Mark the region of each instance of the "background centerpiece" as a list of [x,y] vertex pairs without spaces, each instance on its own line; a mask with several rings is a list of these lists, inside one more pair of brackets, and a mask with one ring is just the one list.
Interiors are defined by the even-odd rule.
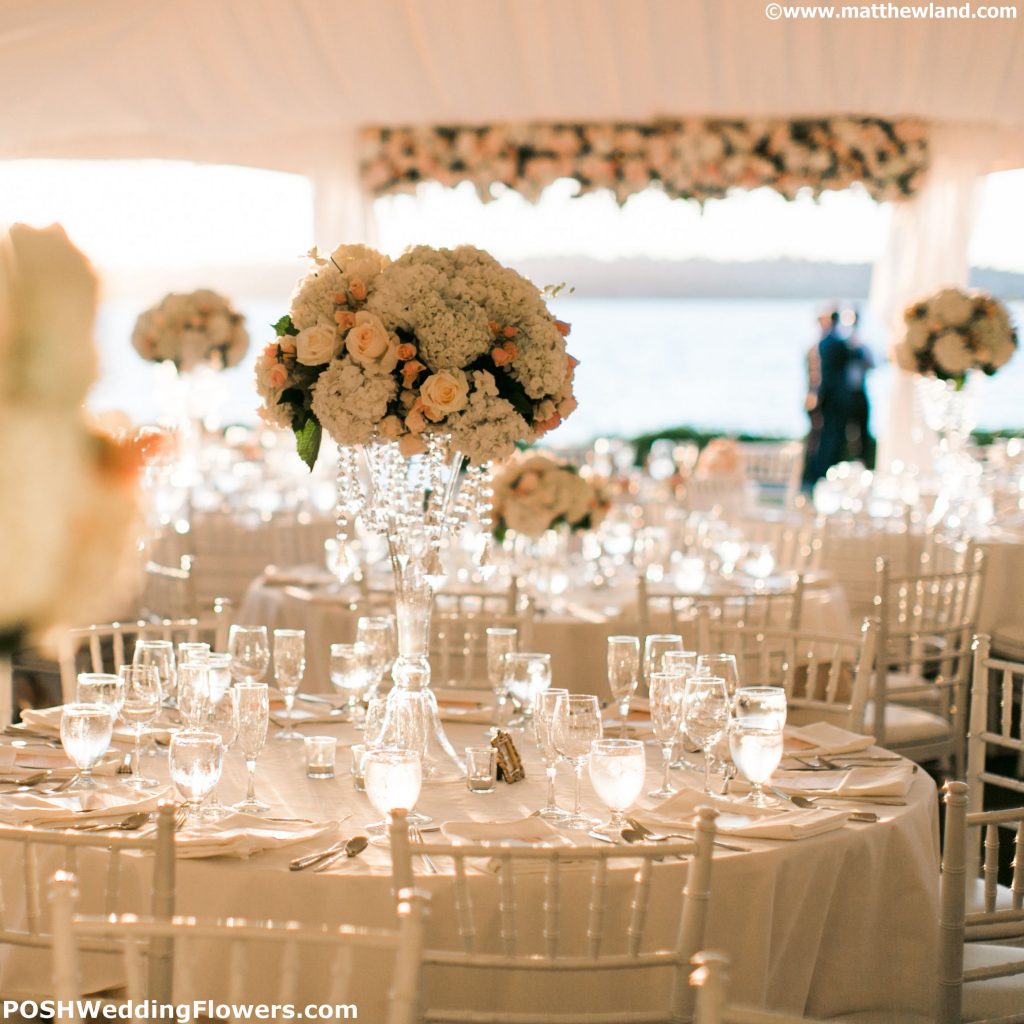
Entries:
[[[445,577],[439,553],[446,538],[475,516],[486,521],[489,505],[487,463],[510,456],[518,444],[531,443],[560,424],[576,407],[571,385],[576,362],[565,349],[568,326],[549,313],[543,293],[523,277],[478,248],[412,248],[394,262],[369,247],[350,244],[324,256],[312,251],[313,267],[298,285],[289,312],[276,323],[277,340],[266,346],[257,363],[256,380],[264,420],[295,432],[299,454],[311,468],[317,459],[324,430],[340,446],[338,487],[339,541],[344,544],[344,523],[356,516],[387,538],[395,580],[399,650],[392,676],[398,689],[420,691],[429,687],[429,618],[433,594]],[[435,731],[450,757],[456,760],[438,725]]]

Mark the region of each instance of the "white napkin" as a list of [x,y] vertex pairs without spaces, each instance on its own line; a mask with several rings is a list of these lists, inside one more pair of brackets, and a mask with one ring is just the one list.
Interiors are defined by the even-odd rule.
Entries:
[[[23,710],[21,714],[22,721],[30,732],[59,738],[63,706],[58,705],[50,708]],[[148,727],[150,735],[155,735],[157,743],[168,744],[172,736],[179,728],[159,719]],[[122,743],[134,743],[134,733],[129,730],[120,722],[115,722],[112,734],[112,741]]]
[[[43,770],[50,771],[53,782],[77,774],[78,769],[61,749],[38,747],[20,748],[9,746],[0,748],[0,775],[13,779],[19,776],[28,776]],[[99,762],[93,767],[93,775],[115,775],[123,759],[118,751],[110,751],[102,756]],[[1,787],[7,783],[0,783]]]
[[270,821],[258,815],[234,813],[216,824],[215,831],[198,832],[185,828],[175,835],[176,857],[193,859],[223,856],[245,859],[254,853],[316,839],[335,828],[337,822],[331,821],[313,824],[301,822],[280,822]]
[[909,792],[913,783],[914,764],[904,761],[890,766],[866,766],[834,771],[793,771],[779,770],[774,773],[770,784],[785,792],[808,796],[879,797],[905,797]]
[[521,819],[506,821],[449,821],[442,824],[442,833],[452,841],[464,840],[472,843],[493,842],[505,845],[534,846],[570,846],[574,844],[546,822],[534,815]]
[[810,837],[841,828],[847,822],[847,812],[823,809],[757,808],[737,799],[713,796],[691,789],[683,789],[660,805],[655,812],[648,812],[640,821],[655,831],[671,831],[676,827],[692,828],[694,815],[699,807],[710,806],[719,812],[715,822],[717,833],[731,836],[792,841]]
[[448,696],[442,691],[435,691],[440,718],[444,721],[469,724],[490,725],[494,720],[496,709],[494,705],[484,698],[478,699],[461,696]]
[[821,755],[826,757],[836,755],[857,753],[871,748],[875,743],[875,737],[851,732],[826,722],[819,722],[800,726],[787,726],[785,730],[786,755],[809,756]]
[[17,793],[0,796],[0,822],[22,826],[116,820],[134,812],[154,812],[161,800],[170,797],[170,787],[143,791],[125,784],[113,784],[90,790],[48,794],[36,792]]

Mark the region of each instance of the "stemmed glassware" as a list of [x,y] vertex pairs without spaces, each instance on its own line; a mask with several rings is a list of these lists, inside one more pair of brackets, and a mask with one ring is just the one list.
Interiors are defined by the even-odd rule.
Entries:
[[538,751],[545,765],[547,781],[547,796],[545,806],[538,812],[540,817],[546,821],[560,824],[570,817],[569,813],[558,806],[555,797],[555,784],[557,772],[557,766],[560,756],[553,742],[553,721],[559,697],[568,696],[568,690],[559,688],[550,688],[538,695],[534,711],[533,721]]
[[643,667],[645,680],[649,681],[652,674],[664,670],[664,657],[670,651],[684,651],[682,635],[676,634],[652,634],[645,637]]
[[330,645],[330,683],[346,697],[346,716],[349,722],[356,722],[359,716],[359,704],[372,680],[372,671],[370,665],[370,650],[365,643],[357,642],[352,644],[336,643]]
[[711,653],[698,656],[695,674],[724,679],[730,697],[733,696],[739,684],[739,674],[735,655],[728,653]]
[[237,682],[253,683],[262,678],[269,664],[270,654],[267,630],[265,626],[232,625],[229,630],[228,651],[231,656],[231,675]]
[[524,725],[529,722],[533,715],[535,702],[538,695],[549,688],[551,684],[551,656],[545,653],[531,652],[515,652],[504,655],[506,685],[509,693],[520,706],[520,723]]
[[99,704],[107,707],[113,722],[117,719],[125,699],[124,681],[117,675],[101,673],[80,673],[77,678],[76,691],[76,702]]
[[200,661],[189,661],[178,664],[177,673],[177,702],[179,711],[187,727],[192,730],[199,728],[209,706],[210,694],[208,664]]
[[[219,701],[210,701],[202,727],[204,731],[215,733],[220,737],[225,755],[235,741],[238,734],[238,693],[234,688],[224,691]],[[202,808],[202,818],[207,821],[220,821],[231,813],[218,799],[218,786],[214,786],[210,797]]]
[[367,747],[375,747],[380,745],[380,740],[384,727],[387,709],[387,698],[373,695],[368,701],[365,716],[363,722],[364,742]]
[[776,686],[749,686],[738,688],[735,692],[733,703],[733,718],[751,723],[781,730],[786,724],[788,708],[787,694],[784,688]]
[[630,703],[639,685],[640,665],[640,637],[625,635],[614,635],[607,638],[607,670],[610,691],[617,704],[621,723],[621,734],[625,737]]
[[186,641],[178,643],[178,664],[184,664],[188,662],[194,662],[202,664],[207,663],[211,650],[210,644],[205,642],[191,641]]
[[574,810],[565,823],[570,829],[579,830],[589,829],[594,821],[582,814],[581,801],[582,770],[589,757],[592,743],[602,737],[602,725],[598,700],[594,695],[568,693],[557,698],[552,726],[552,738],[556,750],[572,764],[575,775]]
[[138,639],[133,653],[132,664],[138,666],[153,665],[158,672],[163,700],[165,704],[172,704],[176,690],[176,665],[173,642],[167,640]]
[[[383,616],[360,616],[357,621],[355,641],[365,645],[367,652],[368,683],[367,688],[367,699],[372,698],[379,690],[394,659],[396,643],[396,631],[393,617],[389,615]],[[355,728],[360,729],[362,724],[357,724]]]
[[650,676],[649,693],[651,720],[655,737],[661,748],[663,759],[663,779],[660,787],[648,793],[649,797],[659,799],[673,795],[678,790],[671,784],[670,776],[674,747],[679,734],[683,716],[683,689],[686,677],[670,672],[656,672]]
[[222,771],[223,747],[220,735],[213,732],[190,730],[172,735],[168,756],[170,775],[177,789],[186,800],[188,807],[187,826],[202,831],[202,821],[199,811],[200,802],[215,788]]
[[695,651],[677,650],[667,650],[664,655],[662,661],[662,670],[687,677],[696,673],[699,654]]
[[367,796],[376,811],[383,816],[381,820],[367,826],[367,831],[377,835],[386,834],[389,826],[391,813],[397,809],[404,809],[411,814],[419,797],[422,781],[422,764],[419,754],[411,750],[379,749],[367,751],[364,761],[364,777]]
[[301,740],[304,736],[294,728],[293,711],[295,696],[302,682],[306,666],[305,649],[305,631],[294,629],[273,629],[273,662],[275,682],[283,697],[285,706],[284,715],[286,726],[276,735],[276,739],[282,741]]
[[210,695],[210,700],[213,705],[218,704],[231,685],[232,680],[231,671],[231,655],[226,652],[211,652],[208,657],[207,665]]
[[124,684],[124,701],[119,713],[121,719],[134,736],[132,763],[132,772],[128,783],[140,788],[148,788],[160,785],[155,780],[142,776],[140,762],[141,738],[147,726],[159,716],[161,705],[161,686],[157,668],[153,665],[123,665],[118,672]]
[[756,719],[734,719],[729,725],[728,734],[731,755],[738,770],[752,787],[745,801],[760,808],[779,806],[780,801],[765,794],[763,787],[778,766],[783,752],[783,729]]
[[617,843],[623,842],[622,831],[626,826],[625,811],[635,802],[643,786],[646,770],[645,748],[642,741],[630,739],[600,739],[593,741],[589,763],[589,774],[592,785],[599,798],[612,812],[609,822],[595,826],[593,832],[610,837]]
[[518,632],[517,628],[501,627],[489,627],[485,630],[486,644],[486,659],[488,680],[497,702],[496,713],[496,721],[499,726],[505,724],[508,719],[508,702],[509,692],[506,674],[505,656],[517,652],[518,642]]
[[60,728],[60,738],[64,751],[77,767],[79,773],[66,791],[94,790],[97,786],[91,775],[92,769],[109,747],[112,735],[113,721],[108,705],[93,703],[73,703],[64,706]]
[[269,805],[256,798],[255,791],[255,778],[257,759],[265,743],[269,719],[269,689],[266,683],[246,682],[236,684],[234,689],[237,696],[238,722],[237,744],[245,758],[248,775],[247,794],[245,799],[233,807],[236,811],[258,814],[269,810]]
[[686,734],[704,751],[704,792],[710,795],[711,750],[724,733],[728,725],[730,714],[730,699],[725,680],[716,677],[702,676],[693,676],[686,680],[683,699],[684,715],[683,724]]

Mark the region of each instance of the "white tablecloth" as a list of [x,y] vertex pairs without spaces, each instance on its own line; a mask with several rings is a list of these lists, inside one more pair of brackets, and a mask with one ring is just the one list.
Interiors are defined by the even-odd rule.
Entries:
[[[750,853],[715,853],[706,945],[732,957],[732,991],[739,1001],[823,1017],[858,1010],[885,1010],[900,1020],[931,1018],[938,894],[937,806],[934,784],[924,772],[917,772],[905,806],[876,806],[882,820],[875,824],[850,824],[840,830],[794,842],[743,839]],[[311,847],[291,846],[242,861],[223,859],[178,861],[178,913],[388,925],[392,914],[387,851],[376,847],[331,874],[289,873],[286,862]],[[348,772],[333,780],[311,781],[303,775],[301,745],[270,740],[260,759],[257,790],[277,814],[321,819],[344,818],[339,834],[357,834],[376,816],[365,797],[354,793]],[[427,783],[418,807],[437,821],[518,819],[542,805],[544,777],[529,745],[522,743],[528,780],[487,795],[470,794],[461,781]],[[444,993],[489,1005],[556,1010],[567,979],[552,979],[552,986],[523,986],[521,979],[499,981],[486,973],[473,984],[464,980]],[[47,988],[50,976],[49,960],[38,952],[0,955],[0,989],[6,997]],[[677,925],[670,901],[687,869],[684,862],[656,865],[650,924],[652,939],[668,943]],[[642,1004],[657,983],[657,973],[641,979],[583,982],[595,1005],[607,1011]],[[455,941],[451,878],[442,874],[421,879],[434,900],[427,933],[433,946]],[[358,1003],[360,1020],[380,1021],[386,996],[379,965],[369,963],[355,971],[346,1001]],[[200,955],[195,964],[197,983],[188,997],[227,998],[222,958]],[[220,794],[227,803],[244,793],[244,768],[236,752],[228,755]],[[316,961],[308,961],[300,988],[302,1002],[324,999],[326,981]],[[91,962],[85,978],[91,988],[116,983],[120,976],[114,965]],[[448,731],[457,747],[484,740],[485,726],[456,725]],[[84,893],[93,891],[103,863],[85,858],[79,865]],[[306,726],[307,733],[335,733],[346,746],[354,737],[350,726]],[[126,885],[138,892],[145,888],[134,875],[146,872],[138,858],[128,858]],[[0,864],[5,893],[21,888],[14,864]],[[570,775],[564,767],[559,773],[558,796],[564,807],[571,798]],[[602,811],[584,781],[585,810],[598,816]],[[649,784],[655,784],[657,751],[649,746]],[[147,758],[146,769],[166,776],[162,758]],[[627,910],[613,901],[612,920],[624,923]],[[253,1002],[265,995],[256,984],[246,992]],[[273,978],[279,965],[270,959],[266,976]],[[677,772],[677,782],[698,780]],[[580,893],[579,916],[583,920],[585,901]],[[481,892],[492,880],[481,875]],[[347,766],[347,750],[338,759]]]

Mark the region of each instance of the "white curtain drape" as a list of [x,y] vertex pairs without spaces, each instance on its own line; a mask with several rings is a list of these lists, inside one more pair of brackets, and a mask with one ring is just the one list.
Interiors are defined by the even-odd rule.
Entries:
[[317,248],[329,252],[342,243],[376,244],[377,232],[371,197],[367,195],[360,178],[358,142],[355,131],[340,133],[336,145],[312,158],[310,176],[314,191],[314,237]]
[[[870,299],[874,312],[895,338],[902,328],[902,312],[908,304],[944,286],[966,286],[968,277],[968,250],[984,174],[992,166],[992,154],[999,141],[997,133],[956,126],[936,126],[932,139],[932,165],[926,185],[912,201],[893,205],[887,245],[873,272]],[[935,442],[934,434],[925,426],[917,397],[916,376],[894,367],[888,409],[883,415],[884,428],[879,431],[878,469],[887,471],[894,463],[926,469],[930,468]]]

